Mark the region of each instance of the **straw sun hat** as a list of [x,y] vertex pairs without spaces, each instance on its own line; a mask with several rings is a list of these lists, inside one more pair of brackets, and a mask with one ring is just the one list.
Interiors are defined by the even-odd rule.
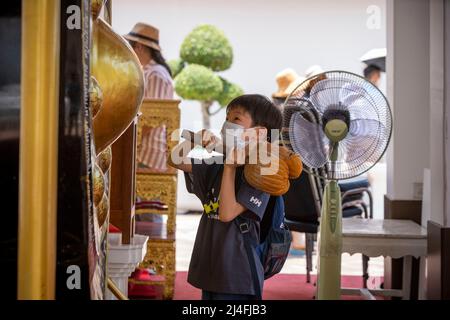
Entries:
[[273,93],[272,96],[274,98],[285,98],[299,85],[306,79],[300,76],[291,68],[288,68],[283,70],[276,75],[276,80],[278,87],[277,92]]
[[161,49],[159,45],[159,30],[151,25],[143,23],[137,23],[130,32],[123,37],[128,40],[138,42],[144,45],[152,48],[156,50],[160,51]]

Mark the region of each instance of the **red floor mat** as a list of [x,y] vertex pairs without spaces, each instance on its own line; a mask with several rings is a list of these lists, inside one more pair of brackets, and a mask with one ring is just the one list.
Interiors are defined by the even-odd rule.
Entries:
[[[315,276],[311,276],[311,283],[306,283],[306,275],[296,274],[278,274],[267,280],[265,282],[263,294],[263,299],[268,300],[312,300],[315,293],[315,287],[313,284],[315,281]],[[187,283],[187,272],[177,272],[176,276],[174,300],[199,300],[201,297],[201,291]],[[363,283],[361,276],[342,276],[342,287],[355,288],[361,288]],[[343,296],[342,299],[361,299],[357,296]],[[369,278],[369,288],[371,282],[372,278]],[[376,278],[378,284],[381,278]]]

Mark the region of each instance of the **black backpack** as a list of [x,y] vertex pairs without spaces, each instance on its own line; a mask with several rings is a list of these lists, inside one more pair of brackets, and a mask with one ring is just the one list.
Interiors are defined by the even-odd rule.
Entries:
[[253,244],[248,232],[249,230],[248,219],[238,216],[235,220],[244,238],[244,244],[249,260],[257,299],[261,299],[262,295],[257,274],[256,266],[251,249],[254,249],[258,256],[264,269],[264,279],[267,279],[280,272],[288,256],[292,239],[290,231],[284,224],[284,200],[282,196],[270,196],[269,201],[262,220],[260,224],[260,240],[259,244]]

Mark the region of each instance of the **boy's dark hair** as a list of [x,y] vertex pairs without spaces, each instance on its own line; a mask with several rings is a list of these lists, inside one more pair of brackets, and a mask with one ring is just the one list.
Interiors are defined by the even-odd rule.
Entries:
[[253,121],[252,126],[261,126],[267,128],[268,132],[268,139],[270,139],[270,134],[272,129],[281,130],[282,124],[282,116],[281,112],[270,99],[262,95],[256,94],[246,94],[237,97],[230,102],[227,107],[226,111],[227,113],[232,109],[236,107],[242,108],[244,110],[249,113]]
[[365,78],[369,78],[372,74],[372,73],[377,72],[381,72],[381,68],[375,65],[368,65],[363,71],[364,76]]

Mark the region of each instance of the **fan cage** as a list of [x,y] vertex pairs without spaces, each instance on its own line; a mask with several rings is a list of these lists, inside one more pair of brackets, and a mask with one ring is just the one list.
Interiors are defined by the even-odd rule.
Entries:
[[[282,105],[283,113],[283,125],[281,133],[282,144],[302,157],[306,171],[323,179],[330,179],[343,180],[353,178],[368,171],[382,158],[385,153],[392,134],[392,116],[389,103],[383,94],[378,88],[362,77],[350,72],[337,70],[322,73],[306,79],[291,92]],[[338,105],[344,96],[344,106],[349,109],[351,117],[349,133],[338,145],[338,159],[333,164],[329,158],[330,152],[330,142],[323,132],[322,115],[332,105]],[[297,120],[297,126],[290,121]],[[296,137],[299,133],[303,133],[301,137]],[[311,138],[315,141],[307,141]],[[297,130],[296,135],[292,132]]]

